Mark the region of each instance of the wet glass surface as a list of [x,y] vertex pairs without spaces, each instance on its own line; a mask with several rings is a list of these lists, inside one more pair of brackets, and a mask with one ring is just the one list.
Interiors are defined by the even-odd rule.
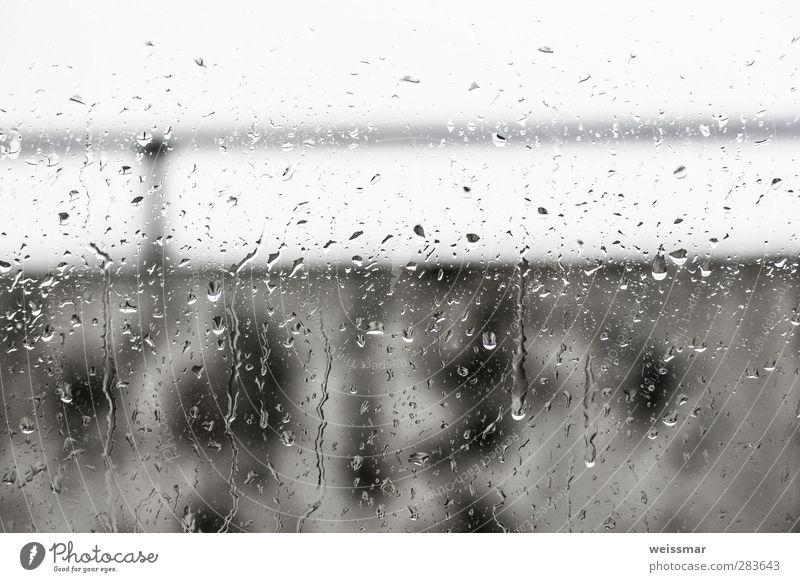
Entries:
[[[241,71],[225,46],[204,56],[137,37],[132,66],[103,89],[75,88],[69,69],[42,73],[32,58],[7,64],[6,73],[21,83],[0,114],[0,196],[6,213],[0,229],[0,521],[1,531],[440,532],[797,531],[800,523],[799,354],[798,130],[789,59],[797,40],[760,33],[731,58],[678,52],[665,89],[646,63],[663,48],[649,40],[623,50],[615,39],[597,61],[576,61],[580,46],[540,34],[503,51],[484,48],[468,73],[436,76],[424,58],[396,61],[355,49],[345,66],[314,53],[315,70],[293,76],[285,56],[242,50],[259,63],[279,63],[300,108],[294,111],[260,69]],[[677,70],[708,92],[707,106],[681,92]],[[769,97],[750,96],[769,79]],[[720,74],[699,80],[712,63]],[[265,115],[261,100],[279,108]]]

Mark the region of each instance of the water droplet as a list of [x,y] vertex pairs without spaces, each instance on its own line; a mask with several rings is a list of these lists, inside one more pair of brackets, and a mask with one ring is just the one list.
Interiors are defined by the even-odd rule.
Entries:
[[664,416],[662,419],[663,424],[668,427],[672,427],[676,425],[678,420],[678,414],[677,410],[672,410],[669,414]]
[[281,432],[280,441],[284,446],[289,447],[293,446],[295,441],[295,437],[294,433],[290,430],[285,430]]
[[789,322],[794,326],[800,326],[800,303],[792,309],[792,316]]
[[746,368],[745,373],[745,377],[749,379],[756,379],[760,378],[760,375],[756,367],[751,370],[750,368]]
[[674,264],[678,266],[682,266],[686,262],[687,258],[687,253],[685,249],[679,249],[674,251],[669,254],[670,259]]
[[215,335],[219,336],[225,332],[226,326],[225,322],[222,316],[216,316],[212,318],[212,331]]
[[366,332],[367,335],[384,335],[384,324],[381,322],[371,321],[368,325]]
[[42,332],[41,339],[45,342],[51,341],[54,336],[55,332],[54,328],[52,328],[49,324],[45,324]]
[[525,418],[526,414],[526,407],[527,391],[512,394],[511,405],[511,415],[513,420],[521,420]]
[[666,259],[663,254],[659,251],[654,259],[652,266],[652,275],[655,280],[660,281],[665,279],[667,275]]
[[151,143],[153,137],[151,133],[144,131],[136,135],[136,141],[140,147],[145,147]]
[[23,434],[28,435],[33,433],[35,429],[34,423],[32,419],[28,416],[24,416],[20,419],[19,426],[20,430]]
[[72,402],[74,398],[72,389],[72,385],[69,383],[65,383],[58,389],[59,397],[62,403],[68,404]]
[[222,292],[222,288],[219,282],[215,280],[212,280],[208,282],[207,295],[208,299],[212,302],[216,302],[220,297]]
[[484,348],[488,350],[492,350],[497,346],[496,334],[491,331],[487,331],[482,334],[482,343]]
[[291,273],[290,273],[289,277],[294,277],[298,272],[304,268],[304,259],[305,258],[301,257],[294,260]]
[[420,467],[425,466],[429,459],[429,454],[425,452],[414,452],[409,458],[409,463]]

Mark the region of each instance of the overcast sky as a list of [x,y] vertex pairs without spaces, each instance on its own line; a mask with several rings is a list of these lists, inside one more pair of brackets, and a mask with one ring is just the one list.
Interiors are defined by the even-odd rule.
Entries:
[[[626,1],[609,3],[535,2],[403,2],[396,6],[367,2],[237,3],[216,4],[142,1],[123,5],[99,2],[15,3],[4,7],[1,126],[26,125],[30,127],[83,125],[89,120],[102,127],[183,126],[264,123],[310,124],[419,123],[445,124],[449,120],[495,120],[580,118],[709,116],[714,114],[786,116],[795,107],[800,29],[790,3],[663,2]],[[86,106],[69,100],[77,94]]]
[[[403,2],[397,7],[365,2],[259,3],[226,2],[211,8],[201,3],[139,2],[116,6],[105,2],[13,3],[4,8],[4,57],[0,62],[0,124],[7,146],[15,129],[26,137],[109,132],[122,141],[86,172],[81,148],[59,153],[58,165],[50,165],[48,149],[0,162],[3,198],[16,206],[18,219],[6,226],[0,247],[8,256],[24,246],[36,264],[58,263],[62,245],[85,251],[87,238],[133,241],[147,214],[131,202],[154,182],[124,149],[139,132],[185,136],[199,131],[224,140],[251,127],[278,128],[290,138],[292,126],[349,128],[398,127],[410,135],[421,126],[456,136],[508,123],[518,132],[588,122],[611,128],[613,122],[671,124],[676,120],[695,128],[682,139],[658,142],[650,132],[642,144],[601,139],[589,148],[515,139],[504,145],[483,139],[484,150],[402,139],[389,148],[322,153],[297,139],[276,153],[220,148],[212,141],[199,152],[189,140],[174,149],[165,186],[171,203],[162,210],[174,237],[192,258],[225,260],[247,250],[265,229],[269,252],[285,242],[287,259],[350,260],[353,254],[396,263],[416,258],[421,248],[411,229],[419,223],[440,242],[430,256],[441,261],[515,260],[524,240],[539,257],[650,257],[660,247],[684,246],[695,254],[780,253],[797,246],[796,141],[791,131],[779,136],[769,129],[776,119],[782,132],[795,120],[800,28],[790,3],[737,5],[700,2],[531,3]],[[726,118],[738,126],[743,117],[760,135],[721,135]],[[365,234],[351,244],[342,243],[359,229]],[[480,244],[466,244],[466,234],[479,234]],[[130,176],[119,175],[122,164],[134,167]],[[57,208],[72,216],[60,225]],[[387,234],[395,234],[392,244],[380,244]]]

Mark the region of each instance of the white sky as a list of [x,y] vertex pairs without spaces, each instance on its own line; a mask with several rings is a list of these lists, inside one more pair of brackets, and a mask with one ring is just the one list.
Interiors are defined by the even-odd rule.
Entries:
[[[90,120],[96,127],[137,130],[142,126],[248,126],[254,120],[287,124],[444,123],[450,118],[467,120],[566,119],[639,115],[653,118],[663,111],[667,117],[725,114],[732,118],[765,110],[771,117],[791,114],[796,106],[797,66],[800,30],[794,3],[664,2],[623,1],[619,2],[401,2],[394,7],[382,2],[140,2],[124,4],[91,2],[15,3],[3,7],[3,58],[0,62],[2,85],[0,127],[82,127]],[[86,107],[69,101],[74,94],[83,97]],[[419,84],[400,81],[406,75],[419,79]],[[481,88],[468,91],[473,81]],[[551,54],[538,51],[550,46]]]
[[[108,2],[11,3],[4,8],[4,56],[0,63],[0,131],[19,130],[26,135],[107,130],[123,138],[148,129],[158,136],[169,126],[177,136],[201,129],[223,137],[251,125],[308,126],[421,126],[525,120],[528,126],[583,120],[682,119],[690,123],[716,116],[791,120],[796,116],[800,28],[793,3],[739,4],[694,1],[587,3],[404,2],[395,7],[373,2],[255,3],[138,2],[121,7]],[[322,152],[301,147],[270,153],[195,151],[185,142],[169,166],[167,214],[177,248],[190,244],[192,259],[229,261],[241,246],[244,253],[263,227],[273,239],[292,218],[296,203],[309,200],[305,225],[287,230],[286,259],[303,252],[311,259],[349,258],[353,254],[400,262],[416,258],[419,242],[407,235],[417,222],[443,241],[433,256],[445,260],[515,258],[521,230],[536,231],[531,251],[542,256],[574,255],[578,237],[587,256],[628,255],[634,246],[653,253],[661,243],[705,254],[709,237],[724,240],[715,252],[760,254],[766,240],[771,253],[797,249],[797,145],[794,138],[757,147],[748,138],[723,146],[712,136],[705,140],[617,148],[609,144],[556,149],[550,143],[526,152],[516,143],[503,148],[432,148],[406,143],[390,148]],[[105,162],[81,173],[84,152],[61,153],[60,171],[42,166],[41,158],[0,161],[0,196],[17,210],[15,220],[3,226],[0,249],[7,256],[29,253],[31,263],[56,265],[65,246],[83,253],[89,240],[117,241],[117,253],[128,253],[144,217],[128,201],[144,192],[132,154],[110,151]],[[341,241],[358,229],[364,237],[323,254],[319,248],[329,240]],[[482,244],[470,247],[462,240],[466,233],[480,234]],[[680,164],[689,168],[685,180],[674,179],[673,172]],[[56,218],[59,209],[72,215],[63,229]],[[133,176],[118,176],[122,164],[134,166]],[[295,168],[291,181],[279,177],[288,165]],[[539,205],[548,209],[549,219],[536,219]],[[769,182],[777,176],[784,182],[774,191]],[[377,173],[383,178],[372,187],[368,180]],[[380,244],[394,230],[392,244]],[[681,216],[681,226],[665,226]],[[473,187],[466,199],[462,185]]]

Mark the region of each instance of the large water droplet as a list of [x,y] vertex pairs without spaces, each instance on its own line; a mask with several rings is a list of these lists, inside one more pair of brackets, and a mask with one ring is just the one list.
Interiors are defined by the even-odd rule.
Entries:
[[670,259],[674,264],[678,266],[682,266],[686,262],[687,258],[687,253],[685,249],[679,249],[674,251],[669,254]]
[[152,134],[148,132],[144,131],[137,134],[136,141],[140,147],[144,147],[148,145],[152,140]]
[[514,420],[521,420],[525,418],[526,414],[526,407],[527,391],[517,394],[513,394],[511,401],[511,415]]
[[216,302],[220,297],[222,292],[222,288],[218,281],[213,280],[208,282],[207,295],[208,299],[212,302]]
[[294,433],[290,430],[283,430],[280,436],[280,440],[283,445],[287,447],[293,446],[295,439]]
[[416,452],[409,456],[409,463],[422,467],[426,464],[429,458],[429,454],[425,452]]
[[662,253],[658,252],[653,262],[652,269],[652,275],[655,280],[660,281],[665,279],[667,275],[666,259]]
[[34,423],[31,418],[27,416],[23,416],[20,420],[19,426],[20,430],[23,434],[28,435],[33,433],[35,429]]

